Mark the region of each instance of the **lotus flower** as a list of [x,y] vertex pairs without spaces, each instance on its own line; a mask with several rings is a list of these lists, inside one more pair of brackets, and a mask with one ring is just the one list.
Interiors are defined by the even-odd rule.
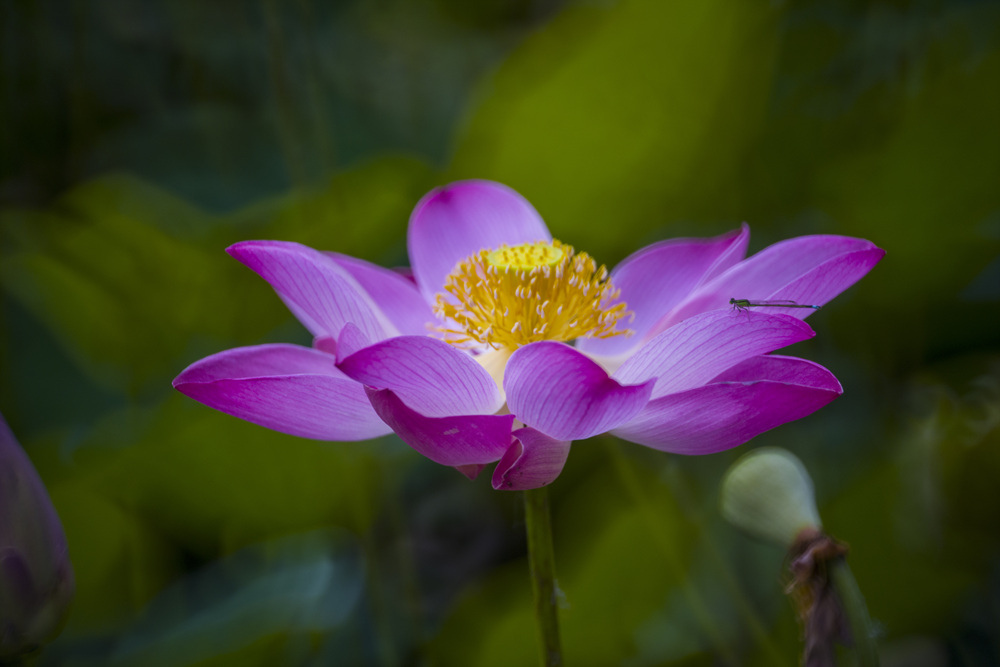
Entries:
[[34,651],[57,635],[65,619],[75,590],[73,571],[62,526],[40,478],[0,414],[0,664],[18,664],[21,657]]
[[420,201],[410,219],[407,239],[413,278],[354,258],[281,241],[244,241],[227,251],[266,280],[315,339],[312,347],[272,344],[230,349],[193,363],[173,381],[177,390],[215,409],[281,432],[323,440],[362,440],[394,432],[422,455],[474,478],[486,464],[498,461],[491,483],[499,490],[543,487],[560,475],[572,442],[604,433],[667,452],[704,455],[738,446],[766,430],[810,414],[843,392],[831,372],[811,361],[769,353],[815,335],[804,319],[812,308],[732,310],[729,299],[784,300],[821,306],[865,275],[885,253],[867,240],[837,236],[806,236],[780,242],[747,259],[748,227],[715,238],[666,240],[641,249],[609,272],[587,255],[553,239],[538,213],[521,195],[495,182],[465,181],[433,190]]

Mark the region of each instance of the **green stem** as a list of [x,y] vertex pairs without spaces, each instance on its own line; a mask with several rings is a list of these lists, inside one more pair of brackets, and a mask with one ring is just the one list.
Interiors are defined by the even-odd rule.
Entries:
[[830,562],[830,575],[848,619],[859,667],[879,667],[879,658],[873,636],[871,622],[865,602],[857,583],[844,557],[839,557]]
[[554,556],[550,515],[547,489],[542,488],[525,491],[525,514],[529,565],[534,596],[535,611],[538,628],[541,651],[541,666],[546,667],[562,666],[562,656],[559,637]]

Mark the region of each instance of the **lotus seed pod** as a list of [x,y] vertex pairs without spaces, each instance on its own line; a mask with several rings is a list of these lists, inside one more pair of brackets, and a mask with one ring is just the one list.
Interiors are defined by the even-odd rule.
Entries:
[[755,450],[741,458],[725,473],[721,490],[721,508],[723,516],[734,525],[754,536],[789,548],[802,528],[822,528],[816,505],[812,480],[800,460],[788,451],[780,448],[766,447]]

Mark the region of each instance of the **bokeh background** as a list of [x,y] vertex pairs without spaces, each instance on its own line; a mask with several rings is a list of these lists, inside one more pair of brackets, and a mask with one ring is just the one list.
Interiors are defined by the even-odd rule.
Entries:
[[725,454],[695,458],[667,455],[606,437],[578,443],[551,492],[566,660],[568,665],[796,665],[801,644],[793,609],[783,594],[782,551],[747,538],[719,518],[717,501],[720,476],[739,454],[759,445],[785,446],[803,459],[814,477],[826,528],[851,546],[850,562],[877,622],[885,665],[992,665],[1000,662],[1000,5],[988,1],[535,0],[12,1],[0,3],[0,408],[43,477],[66,530],[79,588],[63,635],[42,654],[41,665],[105,666],[256,665],[525,665],[536,661],[519,494],[499,492],[422,458],[394,437],[363,443],[314,442],[274,433],[213,411],[172,391],[170,381],[187,363],[227,347],[275,341],[310,341],[265,283],[222,251],[234,241],[255,238],[292,240],[393,266],[406,265],[405,227],[414,203],[430,188],[460,178],[494,178],[522,192],[558,237],[611,266],[642,245],[672,236],[714,236],[749,221],[752,252],[791,235],[834,233],[867,237],[889,252],[869,276],[810,319],[819,336],[793,350],[834,370],[846,393],[826,409]]

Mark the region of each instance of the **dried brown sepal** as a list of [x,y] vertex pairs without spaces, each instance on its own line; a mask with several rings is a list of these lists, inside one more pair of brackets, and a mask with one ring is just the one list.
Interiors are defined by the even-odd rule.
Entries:
[[829,564],[838,559],[845,557],[848,551],[847,545],[832,538],[816,528],[806,528],[799,532],[788,552],[788,567],[791,577],[785,591],[791,598],[803,629],[804,639],[803,664],[807,667],[835,667],[835,644],[851,645],[851,638],[848,621],[829,575]]

